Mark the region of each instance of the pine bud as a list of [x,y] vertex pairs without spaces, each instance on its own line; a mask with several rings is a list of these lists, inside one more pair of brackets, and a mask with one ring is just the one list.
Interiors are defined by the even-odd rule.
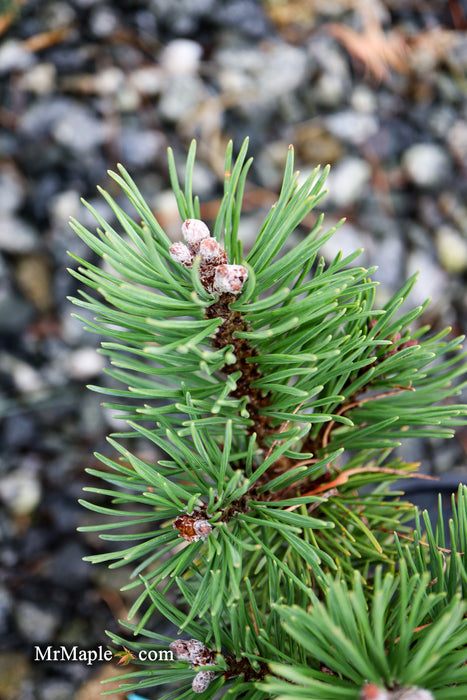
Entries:
[[208,521],[199,513],[195,512],[190,515],[186,514],[181,514],[174,520],[173,524],[174,528],[180,530],[180,536],[187,540],[189,542],[196,542],[207,537],[212,532],[212,527]]
[[191,268],[193,261],[193,256],[188,247],[184,243],[180,242],[177,242],[169,247],[169,253],[172,259],[176,262],[184,265]]
[[182,640],[175,640],[170,643],[169,647],[173,652],[178,660],[185,661],[191,661],[191,656],[189,648],[188,643]]
[[190,662],[196,666],[209,665],[215,663],[215,654],[202,642],[196,639],[192,639],[187,642],[187,646],[190,656]]
[[200,255],[202,264],[219,265],[227,262],[227,256],[224,250],[219,245],[216,239],[212,238],[206,238],[201,241],[199,247],[199,255]]
[[360,700],[390,700],[390,696],[388,692],[384,689],[382,689],[375,684],[369,683],[362,688],[360,696]]
[[240,265],[222,264],[217,267],[215,272],[214,287],[214,291],[221,293],[229,293],[238,294],[240,293],[244,283],[248,277],[248,272],[245,267]]
[[212,671],[199,671],[193,680],[192,684],[192,688],[195,693],[201,693],[205,691],[215,676],[215,673]]
[[193,253],[197,254],[200,242],[205,239],[210,237],[210,232],[207,226],[203,221],[196,219],[187,219],[182,225],[181,229],[184,237],[189,248]]

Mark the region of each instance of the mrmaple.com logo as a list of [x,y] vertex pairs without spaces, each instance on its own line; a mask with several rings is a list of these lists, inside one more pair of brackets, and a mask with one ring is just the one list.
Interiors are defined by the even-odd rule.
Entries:
[[69,648],[66,645],[41,647],[36,645],[34,648],[34,662],[79,662],[89,665],[100,662],[108,662],[116,657],[120,657],[119,664],[127,665],[131,660],[137,659],[142,662],[174,661],[173,653],[171,650],[139,649],[137,656],[124,647],[124,651],[115,653],[108,649],[102,646],[92,649],[79,648],[77,644]]

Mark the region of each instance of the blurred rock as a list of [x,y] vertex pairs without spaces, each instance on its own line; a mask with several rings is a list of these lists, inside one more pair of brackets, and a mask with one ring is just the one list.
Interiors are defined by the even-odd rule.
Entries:
[[407,149],[403,155],[402,162],[404,168],[411,181],[418,186],[423,187],[434,187],[439,185],[444,182],[449,175],[451,166],[449,157],[441,146],[429,143],[422,143],[414,145]]
[[49,680],[41,684],[39,691],[39,700],[70,700],[73,696],[74,689],[72,684],[64,680]]
[[35,475],[28,470],[18,469],[16,471],[8,474],[0,479],[0,498],[10,511],[16,516],[30,515],[36,508],[40,502],[41,494],[41,488],[40,483]]
[[0,635],[4,635],[7,633],[9,620],[12,610],[12,605],[13,599],[10,593],[6,587],[0,586]]
[[194,41],[186,39],[178,39],[170,42],[163,50],[160,55],[160,65],[168,74],[195,74],[199,69],[202,50],[200,45]]
[[53,634],[57,629],[59,625],[59,620],[55,613],[28,601],[21,601],[16,604],[15,615],[16,624],[19,630],[26,640],[36,643],[47,642],[52,639]]
[[120,139],[121,149],[121,160],[129,167],[137,166],[144,167],[153,164],[156,159],[161,153],[165,145],[165,139],[161,132],[138,129],[130,127],[126,127],[122,130]]
[[362,159],[354,157],[347,157],[340,161],[331,171],[327,180],[328,194],[325,201],[327,204],[332,203],[340,207],[352,205],[366,195],[366,187],[369,181],[371,173],[370,167],[366,161]]
[[0,172],[0,216],[13,213],[19,209],[24,199],[25,194],[23,185],[19,177],[19,173],[13,166],[3,168]]
[[46,95],[50,93],[54,90],[56,83],[56,69],[54,64],[49,62],[44,62],[32,67],[22,75],[19,83],[22,88],[38,95]]
[[53,126],[52,131],[54,137],[58,143],[69,148],[76,153],[89,152],[102,144],[106,137],[106,130],[105,126],[93,113],[89,108],[76,104],[73,109],[58,117]]
[[16,267],[16,280],[25,297],[41,312],[48,312],[52,307],[51,271],[47,261],[42,255],[23,255],[19,260]]
[[329,132],[335,137],[352,144],[359,145],[366,141],[378,131],[378,120],[372,115],[367,113],[348,110],[342,112],[338,112],[324,119],[324,122]]
[[35,55],[25,47],[21,42],[14,39],[10,39],[3,42],[0,46],[0,76],[4,74],[10,74],[15,71],[23,71],[31,67],[35,62],[37,60]]
[[186,119],[190,113],[195,113],[196,109],[205,100],[207,96],[204,84],[198,77],[189,74],[181,73],[173,76],[166,85],[164,89],[158,106],[158,110],[162,118],[168,121],[173,122]]
[[92,32],[97,38],[101,39],[109,37],[116,31],[119,21],[114,11],[108,6],[97,6],[91,13],[90,20],[90,28]]
[[25,254],[35,250],[39,242],[37,233],[32,226],[22,219],[13,215],[5,215],[0,217],[0,250],[10,254]]
[[454,273],[463,273],[467,268],[467,240],[463,237],[454,229],[447,225],[440,228],[436,231],[436,247],[440,261],[446,271]]
[[445,295],[447,284],[447,280],[446,276],[436,264],[431,255],[423,250],[418,249],[408,253],[406,265],[406,273],[408,277],[418,272],[417,282],[412,291],[410,298],[412,306],[423,304],[428,298],[432,299],[432,304],[444,308],[446,301]]
[[64,369],[68,377],[85,381],[100,374],[105,364],[105,360],[103,356],[96,351],[96,349],[88,347],[84,347],[73,351],[67,355],[64,361]]

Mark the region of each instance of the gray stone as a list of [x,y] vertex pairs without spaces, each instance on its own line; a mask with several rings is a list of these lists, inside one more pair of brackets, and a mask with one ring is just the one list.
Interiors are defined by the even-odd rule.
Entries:
[[11,214],[17,210],[21,205],[24,199],[24,190],[17,171],[12,167],[8,167],[0,171],[0,215]]
[[6,587],[0,586],[0,634],[6,634],[8,627],[8,620],[12,611],[12,597],[10,593]]
[[47,680],[40,686],[39,695],[40,700],[69,700],[73,697],[74,693],[73,685],[63,680]]
[[23,331],[32,318],[34,313],[32,307],[22,299],[14,295],[0,297],[0,331],[7,334],[16,334]]
[[109,37],[118,28],[118,19],[109,6],[99,6],[92,10],[89,22],[92,33],[100,39]]
[[410,298],[411,306],[422,305],[429,297],[432,301],[432,304],[438,308],[438,311],[443,309],[448,302],[445,296],[448,282],[447,277],[435,262],[430,254],[424,250],[419,249],[409,253],[406,264],[406,273],[408,277],[418,272],[417,282],[411,292]]
[[236,93],[243,101],[260,103],[269,101],[290,93],[302,84],[307,76],[308,61],[306,52],[301,48],[278,43],[269,42],[262,44],[259,51],[248,45],[238,42],[229,46],[225,46],[218,51],[215,58],[219,72],[219,79],[225,91],[229,93]]
[[[364,232],[358,229],[350,223],[344,222],[337,230],[335,234],[327,241],[323,245],[320,250],[325,259],[329,263],[341,252],[344,257],[355,252],[362,247],[363,250],[361,255],[354,264],[365,266],[367,263],[366,245],[367,237]],[[328,220],[327,227],[332,226],[332,222]]]
[[158,106],[159,114],[165,119],[172,122],[176,122],[187,117],[190,112],[195,112],[197,108],[204,102],[207,96],[204,84],[197,76],[186,74],[178,74],[171,76],[165,87]]
[[122,130],[121,139],[121,146],[122,162],[131,167],[136,166],[143,168],[146,166],[151,165],[160,154],[165,145],[165,138],[161,132],[126,127]]
[[14,515],[22,516],[31,514],[36,508],[40,501],[42,492],[40,483],[34,474],[30,470],[22,469],[17,470],[4,476],[0,481],[0,498]]
[[378,131],[378,122],[375,116],[367,113],[350,110],[346,110],[331,115],[325,118],[324,122],[329,132],[336,137],[344,141],[352,144],[359,145],[366,141]]
[[28,601],[22,601],[17,603],[14,615],[17,627],[19,631],[26,640],[37,642],[45,642],[51,639],[59,625],[59,621],[53,612]]
[[106,130],[104,125],[94,114],[90,109],[79,105],[75,105],[64,114],[58,118],[52,128],[52,134],[58,143],[69,148],[77,153],[85,152],[89,152],[102,144],[106,137]]
[[19,132],[35,137],[39,137],[50,133],[51,128],[59,119],[64,118],[72,112],[74,107],[77,103],[67,98],[56,98],[52,99],[44,97],[35,101],[31,105],[18,120],[18,128]]
[[400,237],[394,234],[389,237],[384,238],[380,241],[375,242],[371,259],[371,263],[378,265],[378,270],[371,276],[382,285],[390,292],[394,293],[400,285],[402,274],[402,267],[401,262],[404,258],[405,252],[403,243]]
[[4,75],[16,71],[23,71],[31,67],[37,60],[35,55],[24,47],[21,42],[15,39],[10,39],[3,42],[0,46],[0,75]]
[[331,171],[327,180],[328,194],[324,203],[332,203],[340,207],[352,205],[364,196],[371,173],[370,167],[367,162],[362,159],[355,157],[347,157],[337,164]]
[[18,217],[9,215],[0,217],[0,250],[12,254],[23,254],[31,252],[37,248],[39,241],[37,232],[25,221]]
[[449,175],[451,166],[449,157],[445,150],[439,145],[430,143],[420,143],[410,147],[403,153],[402,164],[410,180],[415,184],[421,187],[434,187],[443,183]]

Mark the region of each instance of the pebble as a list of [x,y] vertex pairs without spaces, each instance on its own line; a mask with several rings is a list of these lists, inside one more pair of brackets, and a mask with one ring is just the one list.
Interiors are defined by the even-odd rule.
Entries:
[[23,219],[17,216],[11,215],[0,216],[0,249],[6,253],[11,254],[23,254],[32,252],[38,247],[39,241],[37,232],[32,226]]
[[[337,255],[342,252],[343,258],[361,248],[365,249],[354,265],[366,266],[368,260],[365,252],[366,246],[366,235],[350,223],[344,222],[339,228],[334,236],[324,243],[320,250],[328,263],[332,262]],[[333,226],[332,222],[328,221],[327,226]]]
[[370,167],[366,161],[360,158],[351,156],[343,159],[333,167],[329,175],[327,182],[328,193],[324,202],[325,207],[331,203],[339,207],[344,207],[352,205],[361,199],[367,194],[371,171]]
[[272,30],[259,3],[252,0],[236,0],[235,3],[216,3],[213,15],[218,22],[224,25],[231,30],[233,29],[248,37],[257,39],[269,35]]
[[26,299],[30,301],[37,310],[44,313],[52,309],[53,304],[51,270],[49,263],[43,255],[33,254],[23,256],[18,260],[16,268],[16,280]]
[[158,111],[162,118],[170,122],[178,122],[176,121],[187,119],[190,113],[195,114],[197,109],[207,97],[205,87],[201,79],[189,74],[182,73],[173,75],[165,87],[158,105]]
[[422,249],[415,249],[408,254],[406,261],[406,276],[409,277],[418,272],[417,282],[413,288],[410,295],[411,306],[415,306],[423,304],[429,297],[432,301],[432,306],[436,305],[439,308],[444,308],[447,301],[445,295],[447,284],[447,277],[435,262],[430,253]]
[[169,74],[195,74],[199,70],[202,53],[202,47],[197,42],[187,39],[177,39],[170,42],[162,51],[159,58],[160,64],[163,70]]
[[24,47],[20,41],[13,39],[9,39],[0,44],[0,76],[10,74],[16,71],[24,71],[30,68],[35,63],[36,59],[35,55]]
[[50,62],[42,62],[32,67],[21,76],[19,83],[22,88],[37,95],[48,95],[54,90],[56,83],[56,77],[57,71],[55,65]]
[[64,680],[50,680],[42,683],[39,692],[39,700],[70,700],[74,694],[74,689],[72,684]]
[[24,200],[25,195],[24,188],[21,182],[18,170],[13,166],[5,167],[0,171],[0,216],[12,214],[18,210]]
[[440,145],[429,143],[419,143],[408,148],[404,153],[402,159],[402,164],[410,180],[416,185],[420,187],[435,187],[441,185],[449,177],[451,164],[449,157],[444,149]]
[[31,642],[40,643],[51,641],[53,635],[59,626],[59,621],[55,613],[47,609],[43,606],[40,607],[34,603],[25,600],[17,603],[14,614],[16,623],[18,629],[25,638]]
[[123,127],[120,138],[121,150],[121,160],[129,167],[133,167],[137,166],[141,167],[150,166],[161,153],[166,143],[163,134],[159,131],[153,131],[138,129],[131,127]]
[[12,596],[7,588],[0,586],[0,635],[6,634],[8,629],[9,618],[11,614],[13,600]]
[[306,80],[308,64],[306,52],[301,48],[270,42],[262,44],[260,52],[240,42],[234,42],[229,46],[225,47],[218,51],[215,59],[219,69],[219,80],[226,91],[234,91],[246,101],[255,103],[268,102],[281,96],[290,94]]
[[438,229],[435,236],[436,246],[439,259],[442,265],[446,271],[455,274],[463,273],[467,268],[467,239],[461,236],[456,230],[449,226],[445,225]]
[[77,154],[93,151],[96,147],[102,144],[106,137],[107,130],[104,124],[93,113],[89,108],[76,104],[73,108],[62,115],[58,117],[52,128],[52,133],[56,141],[60,144],[70,149]]
[[97,352],[95,348],[89,347],[83,347],[73,351],[66,356],[63,363],[65,372],[68,377],[78,380],[85,381],[100,374],[105,364],[105,360],[103,356]]
[[105,6],[98,6],[91,12],[90,21],[90,28],[95,37],[99,39],[104,39],[111,36],[117,29],[119,22],[117,17],[110,7],[103,5]]
[[161,92],[165,83],[164,76],[164,72],[159,66],[146,66],[132,71],[128,78],[130,85],[138,92],[147,97],[155,97]]
[[11,512],[14,516],[21,516],[30,515],[37,507],[40,501],[42,492],[40,483],[35,475],[28,470],[18,469],[0,479],[0,498]]
[[346,110],[330,115],[324,119],[325,126],[333,136],[351,144],[358,145],[362,144],[378,132],[378,122],[375,116],[368,113],[351,110]]

